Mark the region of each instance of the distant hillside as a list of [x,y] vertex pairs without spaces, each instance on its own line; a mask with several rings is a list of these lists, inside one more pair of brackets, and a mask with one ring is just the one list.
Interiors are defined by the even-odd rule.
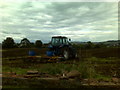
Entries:
[[[91,42],[95,44],[100,44],[100,43],[110,46],[118,46],[120,42],[120,40],[107,40],[109,41],[97,42]],[[88,43],[86,42],[80,42],[74,41],[76,42],[72,42],[70,43],[77,44],[83,44],[83,45]]]
[[103,44],[110,45],[115,46],[113,45],[118,45],[120,41],[120,40],[110,40],[108,41],[102,42]]

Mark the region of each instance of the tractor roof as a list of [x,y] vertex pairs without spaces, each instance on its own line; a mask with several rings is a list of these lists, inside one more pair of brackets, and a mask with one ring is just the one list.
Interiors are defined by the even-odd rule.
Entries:
[[51,38],[66,38],[68,37],[62,36],[54,36]]

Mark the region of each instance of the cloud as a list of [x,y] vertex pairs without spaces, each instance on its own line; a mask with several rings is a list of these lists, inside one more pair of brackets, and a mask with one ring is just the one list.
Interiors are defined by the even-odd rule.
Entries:
[[25,37],[33,41],[40,39],[44,42],[48,42],[53,35],[62,35],[67,36],[73,40],[76,41],[84,41],[88,40],[95,41],[101,41],[113,39],[118,39],[117,32],[118,34],[118,11],[117,2],[110,2],[112,3],[106,2],[29,2],[26,1],[22,2],[13,2],[7,3],[3,2],[1,5],[0,10],[1,14],[0,15],[2,22],[0,22],[1,26],[1,31],[2,37],[0,41],[2,41],[5,37],[10,36],[11,36],[19,42],[21,38]]

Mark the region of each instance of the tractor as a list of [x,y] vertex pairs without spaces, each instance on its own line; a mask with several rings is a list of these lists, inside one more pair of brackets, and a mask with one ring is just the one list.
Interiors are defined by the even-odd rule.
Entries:
[[48,46],[47,56],[60,56],[64,58],[66,60],[67,60],[71,58],[76,58],[77,57],[77,53],[75,48],[74,48],[70,42],[71,40],[66,37],[62,36],[55,36],[53,37],[52,38],[50,44]]
[[77,49],[76,51],[75,47],[72,47],[74,46],[70,43],[71,39],[66,38],[68,37],[62,36],[56,36],[52,37],[52,38],[49,44],[48,45],[48,50],[46,51],[46,55],[41,56],[37,56],[35,51],[33,50],[29,50],[28,55],[29,53],[29,56],[21,57],[15,57],[15,59],[22,59],[26,62],[30,61],[28,62],[34,62],[36,61],[39,62],[37,61],[42,62],[52,62],[56,61],[54,62],[61,60],[61,59],[66,60],[68,60],[72,58],[78,58],[77,53]]

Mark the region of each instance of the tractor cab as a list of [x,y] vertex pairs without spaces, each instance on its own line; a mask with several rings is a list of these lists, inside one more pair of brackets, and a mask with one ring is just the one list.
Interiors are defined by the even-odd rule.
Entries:
[[52,37],[51,44],[53,46],[68,45],[70,44],[68,38],[67,37],[57,36],[56,37]]

